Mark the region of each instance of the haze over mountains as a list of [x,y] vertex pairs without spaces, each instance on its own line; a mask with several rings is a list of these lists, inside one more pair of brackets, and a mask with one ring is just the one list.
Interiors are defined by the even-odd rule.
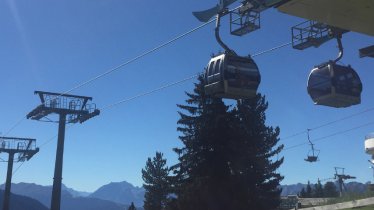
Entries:
[[[100,188],[96,191],[92,193],[82,192],[77,191],[71,188],[67,188],[66,186],[62,185],[61,202],[61,210],[122,210],[127,208],[132,201],[136,205],[138,210],[142,210],[144,193],[144,188],[135,187],[129,183],[125,182],[119,182],[117,183],[111,183]],[[18,195],[27,196],[29,200],[34,199],[46,207],[50,207],[52,186],[44,186],[31,183],[19,183],[17,184],[12,184],[11,192]],[[4,189],[4,185],[0,185],[0,189]],[[23,210],[30,208],[21,208]],[[41,207],[40,210],[44,210]]]
[[90,193],[89,197],[102,199],[105,200],[111,201],[122,204],[131,204],[131,202],[134,202],[135,206],[143,206],[144,195],[145,191],[144,188],[136,187],[135,187],[131,184],[125,181],[121,182],[113,182],[109,184],[103,186],[91,194]]
[[[64,185],[62,187],[62,195],[61,210],[121,210],[126,209],[133,201],[138,210],[142,210],[145,189],[141,187],[137,187],[125,181],[122,182],[112,182],[101,187],[92,193],[77,191]],[[17,184],[12,184],[11,209],[14,210],[47,210],[50,205],[52,186],[44,186],[31,183],[19,183]],[[282,185],[282,195],[294,195],[299,193],[303,187],[306,187],[306,184],[297,183],[299,184],[287,185]],[[351,182],[346,184],[347,191],[360,193],[366,191],[368,183]],[[0,191],[0,207],[2,202],[3,191]],[[0,185],[0,189],[4,189],[4,185]]]
[[[13,210],[48,210],[48,208],[43,205],[43,204],[36,200],[28,197],[14,194],[11,194],[10,203],[10,209]],[[0,204],[1,208],[3,206],[3,202],[4,192],[3,190],[0,190]]]

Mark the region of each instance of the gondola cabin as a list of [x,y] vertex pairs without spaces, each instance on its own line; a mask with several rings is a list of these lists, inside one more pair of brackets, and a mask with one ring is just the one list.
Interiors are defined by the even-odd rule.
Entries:
[[362,84],[360,79],[357,73],[349,66],[345,66],[339,65],[333,62],[328,62],[314,68],[311,72],[308,79],[308,85],[307,89],[309,94],[316,105],[321,105],[339,108],[344,107],[348,107],[354,105],[360,104],[361,100]]
[[[372,133],[368,135],[365,138],[365,143],[364,141],[365,148],[365,152],[370,155],[372,155],[373,158],[371,159],[374,159],[374,137],[374,133]],[[374,160],[372,162],[374,166]]]
[[261,80],[260,74],[257,66],[255,62],[249,57],[241,57],[236,55],[224,53],[220,55],[213,57],[210,61],[206,69],[205,78],[205,93],[212,96],[221,98],[236,99],[242,99],[251,98],[255,96],[259,85]]

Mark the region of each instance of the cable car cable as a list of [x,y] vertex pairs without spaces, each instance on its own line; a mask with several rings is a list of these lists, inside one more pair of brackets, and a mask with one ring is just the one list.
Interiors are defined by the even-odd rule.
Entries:
[[[184,78],[184,79],[161,86],[158,88],[142,93],[139,94],[129,98],[123,99],[119,101],[112,104],[108,105],[101,109],[102,110],[109,109],[120,104],[134,100],[141,97],[146,96],[151,94],[162,90],[176,85],[180,84],[184,82],[195,78],[199,76],[200,74],[201,73],[188,77]],[[253,55],[252,57],[255,57],[260,56],[266,53],[271,52],[278,49],[285,47],[291,44],[289,41],[288,43],[282,44],[278,46],[274,47],[270,49],[259,52]]]
[[[56,134],[50,138],[46,141],[44,142],[38,147],[39,149],[42,148],[58,137],[58,134]],[[21,167],[25,162],[24,160],[13,172],[12,175],[13,177],[15,173],[16,175],[16,173]],[[77,124],[71,124],[71,126],[67,127],[66,126],[66,130],[67,130],[71,128],[75,125]],[[41,151],[43,150],[39,150],[39,154],[40,152]]]
[[25,162],[24,160],[12,173],[12,175],[13,177]]
[[288,42],[288,43],[283,44],[272,48],[264,51],[262,51],[252,55],[251,57],[254,57],[259,56],[263,54],[268,53],[281,48],[288,46],[292,44],[292,42]]
[[[125,103],[139,98],[142,97],[153,94],[154,93],[170,87],[175,86],[182,83],[195,78],[199,76],[201,74],[195,74],[195,75],[188,77],[185,78],[181,80],[167,84],[164,85],[149,91],[142,93],[140,93],[132,97],[124,99],[121,100],[112,104],[105,106],[100,110],[103,110],[110,109],[123,103]],[[262,51],[253,55],[253,57],[259,56],[267,52],[269,52],[285,47],[289,45],[289,43],[285,43],[285,44],[280,45],[272,48],[268,50]],[[56,135],[51,138],[39,146],[40,148],[44,146],[58,136]],[[68,128],[71,128],[74,124],[70,127]]]
[[[125,62],[114,67],[94,77],[83,82],[64,92],[58,96],[54,97],[57,98],[63,94],[67,94],[73,91],[91,83],[94,81],[114,72],[125,66],[130,64],[154,52],[173,43],[178,40],[183,38],[188,35],[216,21],[216,17],[188,31],[177,36],[172,39],[161,44]],[[25,119],[26,114],[24,117],[23,117],[19,120],[8,130],[4,136],[6,136]],[[228,12],[233,11],[239,8],[240,6],[235,8],[228,11]]]
[[[201,74],[195,74],[195,75],[188,77],[178,81],[174,82],[161,86],[158,88],[142,93],[141,93],[130,98],[123,99],[115,103],[108,105],[101,109],[102,110],[110,109],[123,103],[125,103],[154,93],[173,86],[180,84],[187,81],[195,78],[199,76]],[[269,52],[285,47],[289,45],[289,43],[286,43],[272,48],[271,49],[262,51],[253,55],[253,57],[259,56],[265,53]],[[45,146],[55,139],[58,135],[56,134],[40,145],[39,148],[41,148]],[[17,172],[22,165],[22,163],[13,173],[13,175]],[[68,129],[74,126],[75,124],[70,125],[72,126],[65,128]]]
[[[102,73],[83,82],[64,92],[58,96],[54,97],[57,98],[63,95],[63,94],[67,94],[71,92],[89,84],[116,71],[117,71],[123,67],[128,65],[140,59],[173,43],[180,39],[181,39],[206,26],[210,24],[216,20],[214,17],[213,19],[194,28],[186,32],[175,37],[170,40],[163,43],[139,55],[123,63],[109,69]],[[26,119],[25,115],[19,120],[6,132],[4,136],[6,136],[18,126],[22,121]],[[43,102],[46,103],[47,101]]]
[[[323,140],[331,137],[334,136],[349,132],[353,130],[354,130],[374,124],[374,121],[358,126],[345,130],[334,133],[326,136],[315,139],[314,142],[322,141]],[[308,144],[309,143],[302,143],[288,147],[282,150],[285,151],[292,149]]]
[[[310,130],[316,130],[338,122],[346,120],[354,117],[365,113],[367,112],[374,111],[374,107],[372,107],[364,110],[347,116],[342,118],[340,118],[336,120],[331,121],[321,125],[310,128]],[[308,131],[300,131],[300,132],[290,135],[280,139],[280,141],[282,141],[298,136],[307,132]]]
[[149,95],[156,92],[160,91],[169,87],[171,87],[182,83],[195,78],[198,77],[199,74],[198,74],[191,76],[178,81],[167,84],[155,89],[142,93],[141,93],[129,98],[121,100],[117,102],[106,106],[101,109],[102,110],[104,110],[112,108],[119,105],[120,104],[134,100],[141,97]]

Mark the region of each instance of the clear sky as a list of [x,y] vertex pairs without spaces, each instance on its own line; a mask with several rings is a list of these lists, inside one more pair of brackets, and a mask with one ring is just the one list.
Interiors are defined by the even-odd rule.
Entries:
[[[144,0],[74,0],[54,1],[40,0],[28,1],[0,0],[0,82],[0,132],[9,136],[37,138],[37,145],[41,145],[57,134],[57,124],[23,120],[8,133],[15,124],[40,103],[39,98],[32,92],[39,90],[54,92],[63,92],[172,38],[201,24],[192,16],[191,11],[207,9],[216,4],[216,0],[196,1],[166,0],[162,1]],[[178,117],[176,104],[183,103],[186,98],[184,91],[192,91],[194,79],[182,84],[102,111],[101,115],[82,124],[78,124],[66,130],[63,182],[74,189],[92,192],[104,184],[125,180],[138,186],[142,186],[141,171],[148,157],[154,156],[156,150],[163,152],[170,165],[176,162],[177,157],[171,149],[180,145],[176,124]],[[263,76],[259,91],[266,95],[269,105],[266,124],[281,127],[281,137],[286,137],[306,130],[374,107],[373,93],[374,87],[372,82],[374,59],[358,58],[358,49],[373,44],[373,37],[351,32],[343,36],[345,52],[342,62],[353,66],[359,74],[363,83],[362,104],[344,109],[314,106],[306,91],[306,80],[313,66],[337,57],[336,41],[332,41],[320,47],[302,51],[294,50],[289,46],[255,58]],[[201,72],[212,54],[221,50],[214,37],[214,24],[210,24],[186,37],[107,76],[76,90],[72,94],[91,96],[99,108]],[[303,160],[309,151],[308,144],[282,152],[286,160],[279,171],[285,176],[283,185],[333,177],[334,166],[346,167],[346,174],[355,175],[360,182],[372,181],[372,173],[367,161],[370,157],[364,153],[364,136],[374,130],[374,124],[316,142],[316,148],[321,149],[320,162],[309,164]],[[271,10],[262,13],[261,30],[240,38],[229,35],[227,17],[222,20],[222,38],[241,55],[253,54],[289,42],[291,38],[290,28],[303,20]],[[56,145],[55,139],[40,148],[40,152],[29,161],[24,163],[13,177],[13,182],[32,182],[44,185],[52,185]],[[312,140],[372,122],[374,110],[310,132]],[[307,142],[306,133],[280,142],[287,147]],[[6,163],[0,163],[0,181],[5,181]],[[15,169],[20,165],[15,163]]]

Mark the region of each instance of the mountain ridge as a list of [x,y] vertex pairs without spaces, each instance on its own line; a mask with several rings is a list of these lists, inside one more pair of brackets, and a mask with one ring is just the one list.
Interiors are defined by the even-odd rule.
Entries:
[[134,201],[135,206],[143,206],[144,199],[145,189],[141,187],[137,187],[128,182],[124,181],[121,182],[112,182],[108,184],[104,185],[96,190],[96,191],[90,194],[89,197],[97,198],[123,204],[129,204]]
[[[121,210],[126,209],[129,205],[120,204],[110,201],[97,198],[81,197],[75,197],[70,193],[65,188],[61,192],[61,210],[104,210],[102,209],[109,210]],[[26,183],[22,182],[24,183],[12,184],[12,189],[11,187],[12,194],[29,197],[29,198],[34,199],[38,201],[45,206],[49,207],[50,206],[52,190],[52,186],[45,186],[39,185],[32,183]],[[4,185],[1,185],[0,188],[4,188]],[[28,209],[29,208],[24,208],[22,210]]]
[[[10,209],[15,210],[26,210],[24,209],[31,210],[47,210],[49,209],[40,202],[36,200],[26,196],[23,196],[11,193],[10,198]],[[0,190],[0,206],[3,206],[4,192],[3,190]]]

